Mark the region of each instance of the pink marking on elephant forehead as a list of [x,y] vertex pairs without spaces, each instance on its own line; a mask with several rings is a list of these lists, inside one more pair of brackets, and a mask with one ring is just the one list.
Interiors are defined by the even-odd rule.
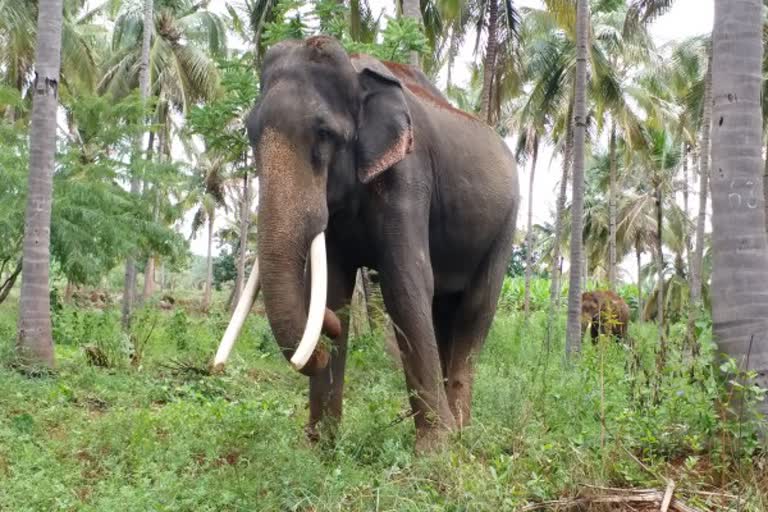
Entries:
[[269,192],[268,199],[280,208],[285,210],[289,205],[297,203],[307,207],[317,202],[312,196],[318,190],[325,190],[324,176],[311,172],[309,161],[302,157],[302,151],[289,139],[274,129],[269,128],[264,130],[258,144],[259,160],[264,187],[264,192]]
[[365,181],[370,181],[384,171],[401,161],[406,155],[412,151],[413,147],[413,131],[409,128],[402,132],[400,137],[397,142],[388,148],[364,171]]
[[281,170],[295,166],[300,165],[298,157],[298,148],[283,135],[271,128],[268,128],[264,130],[258,143],[262,172],[265,172],[269,175]]

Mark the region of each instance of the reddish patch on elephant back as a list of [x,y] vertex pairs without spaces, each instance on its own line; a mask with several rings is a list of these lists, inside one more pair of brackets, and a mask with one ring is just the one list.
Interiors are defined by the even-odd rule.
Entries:
[[471,120],[478,121],[478,118],[466,112],[456,108],[442,96],[432,84],[427,82],[414,71],[414,69],[407,65],[395,62],[387,61],[381,61],[395,76],[401,80],[408,90],[421,99],[425,99],[439,108],[445,109]]
[[419,80],[413,69],[408,65],[391,61],[382,61],[383,64],[399,78],[408,78],[412,80]]
[[337,42],[333,38],[328,36],[322,35],[316,35],[318,36],[313,36],[307,39],[305,43],[307,47],[311,47],[321,49],[328,43]]

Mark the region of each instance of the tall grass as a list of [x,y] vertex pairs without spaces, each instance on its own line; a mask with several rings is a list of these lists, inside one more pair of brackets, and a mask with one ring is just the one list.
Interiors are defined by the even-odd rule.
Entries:
[[[723,390],[712,369],[713,348],[707,328],[702,337],[703,354],[694,362],[682,348],[682,331],[673,326],[669,364],[660,375],[655,369],[655,329],[652,325],[632,324],[630,345],[606,340],[586,345],[580,358],[570,365],[563,362],[563,318],[559,319],[554,344],[547,350],[543,343],[545,314],[536,310],[527,324],[509,299],[498,316],[478,364],[472,425],[454,436],[447,450],[429,457],[413,456],[413,433],[402,376],[385,354],[382,336],[374,331],[351,340],[346,383],[344,419],[335,445],[312,446],[304,438],[307,380],[292,371],[278,352],[264,319],[251,315],[225,376],[208,376],[192,370],[210,358],[228,319],[222,311],[203,318],[180,310],[170,312],[142,311],[133,333],[121,333],[116,311],[64,309],[54,316],[59,370],[51,376],[33,379],[4,366],[0,374],[0,510],[414,510],[514,510],[528,503],[578,494],[585,484],[619,487],[663,487],[665,477],[676,480],[679,492],[721,489],[741,496],[744,510],[768,510],[768,480],[750,416],[737,424],[717,406]],[[15,310],[6,306],[0,310],[0,352],[8,360],[15,332]],[[92,344],[115,348],[109,369],[87,366],[82,347]],[[685,499],[704,510],[720,510],[723,502],[711,495],[690,493]],[[140,365],[131,362],[131,338],[146,339]]]

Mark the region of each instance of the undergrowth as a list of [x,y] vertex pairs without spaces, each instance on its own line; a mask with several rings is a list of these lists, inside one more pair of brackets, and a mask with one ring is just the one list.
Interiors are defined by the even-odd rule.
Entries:
[[[608,340],[586,345],[578,361],[565,363],[562,340],[545,347],[545,312],[535,312],[528,322],[511,306],[498,315],[478,365],[472,425],[452,438],[447,451],[421,458],[413,455],[413,434],[403,379],[385,353],[380,333],[367,333],[351,340],[345,395],[345,414],[335,446],[311,446],[305,439],[307,382],[281,358],[264,319],[251,314],[225,375],[209,376],[204,369],[228,320],[222,311],[202,318],[180,310],[161,312],[148,308],[140,312],[132,332],[122,333],[117,310],[78,310],[65,307],[54,316],[58,369],[53,375],[33,378],[3,365],[0,378],[0,509],[17,511],[82,510],[218,510],[410,510],[415,511],[514,510],[530,503],[577,495],[588,485],[629,488],[663,488],[667,478],[676,481],[677,495],[703,510],[723,510],[739,501],[743,511],[768,511],[768,480],[765,455],[758,445],[750,414],[735,419],[724,411],[724,389],[712,368],[713,351],[708,326],[701,337],[702,354],[694,362],[682,347],[682,330],[674,328],[665,370],[656,371],[656,327],[637,323],[630,330],[632,343],[622,344]],[[0,307],[0,355],[9,362],[17,322],[13,306]],[[84,353],[85,346],[97,346],[109,354],[108,368],[88,366]]]

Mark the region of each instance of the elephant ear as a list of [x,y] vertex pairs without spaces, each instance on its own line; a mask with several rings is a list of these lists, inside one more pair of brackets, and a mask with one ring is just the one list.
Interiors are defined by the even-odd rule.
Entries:
[[362,92],[361,114],[358,121],[357,164],[358,179],[363,183],[368,183],[383,172],[404,159],[413,149],[413,133],[411,117],[405,98],[401,82],[380,64],[375,69],[366,66],[359,73],[359,80]]

